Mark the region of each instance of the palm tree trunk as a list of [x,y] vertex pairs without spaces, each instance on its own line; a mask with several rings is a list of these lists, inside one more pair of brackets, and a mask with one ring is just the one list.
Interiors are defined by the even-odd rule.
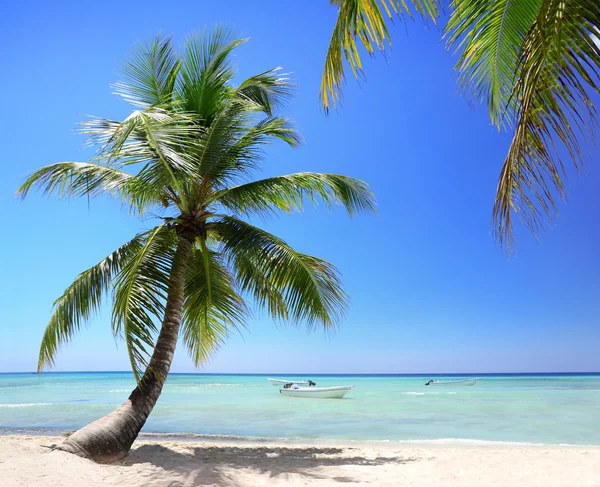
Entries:
[[160,395],[170,369],[177,343],[182,316],[184,297],[185,273],[191,253],[191,242],[181,237],[175,254],[172,266],[164,319],[148,368],[138,386],[134,389],[126,402],[113,412],[93,422],[72,434],[58,448],[101,463],[111,463],[126,456],[157,401]]

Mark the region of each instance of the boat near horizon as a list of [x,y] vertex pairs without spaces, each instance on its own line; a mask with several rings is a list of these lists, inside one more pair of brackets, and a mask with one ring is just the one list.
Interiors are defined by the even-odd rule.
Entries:
[[267,379],[272,385],[276,386],[280,386],[288,384],[295,384],[305,386],[309,386],[312,384],[310,383],[315,384],[315,383],[309,380],[288,380],[271,378],[267,378]]
[[473,379],[464,379],[451,381],[447,381],[431,380],[424,384],[427,386],[431,385],[432,386],[473,386],[481,378],[477,378]]

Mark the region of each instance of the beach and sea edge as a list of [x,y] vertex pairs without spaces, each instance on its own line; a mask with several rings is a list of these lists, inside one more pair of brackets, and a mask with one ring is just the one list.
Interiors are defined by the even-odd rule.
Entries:
[[161,399],[129,456],[113,465],[99,465],[54,449],[69,432],[110,411],[126,398],[133,383],[129,373],[57,373],[49,374],[0,374],[0,478],[3,485],[214,485],[225,486],[330,484],[364,482],[372,485],[461,486],[557,486],[600,487],[600,374],[483,375],[475,386],[440,390],[423,385],[430,376],[308,376],[320,385],[351,384],[356,386],[344,400],[323,400],[279,397],[278,388],[270,385],[262,375],[174,374],[170,376]]

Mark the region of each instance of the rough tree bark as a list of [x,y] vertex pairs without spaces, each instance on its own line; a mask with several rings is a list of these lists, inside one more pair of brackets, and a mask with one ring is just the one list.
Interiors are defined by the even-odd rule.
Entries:
[[77,431],[67,438],[58,448],[101,463],[110,463],[121,459],[126,456],[157,401],[160,395],[170,369],[177,343],[183,310],[185,277],[185,272],[191,253],[191,243],[186,238],[181,238],[175,254],[169,280],[169,288],[163,322],[148,368],[138,386],[134,389],[126,402],[116,410]]

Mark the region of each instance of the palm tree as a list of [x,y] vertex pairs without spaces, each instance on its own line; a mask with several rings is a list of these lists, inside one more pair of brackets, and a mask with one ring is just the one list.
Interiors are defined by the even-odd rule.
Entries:
[[[451,0],[449,19],[444,32],[450,48],[455,47],[459,57],[456,67],[459,73],[459,84],[474,101],[487,103],[491,120],[498,128],[513,131],[513,138],[500,174],[494,207],[492,229],[499,243],[510,251],[513,244],[513,214],[517,215],[536,237],[552,220],[557,210],[556,198],[564,198],[565,161],[570,160],[577,170],[583,159],[582,142],[594,137],[597,126],[597,114],[591,96],[600,93],[600,4],[597,0]],[[442,3],[438,0],[411,0],[410,4],[401,0],[330,0],[339,9],[338,17],[327,53],[321,87],[320,97],[325,111],[339,103],[344,74],[344,57],[356,77],[363,73],[357,43],[363,44],[369,54],[384,50],[386,42],[391,43],[385,20],[397,16],[411,18],[416,13],[435,22],[439,19]]]
[[170,39],[160,37],[140,45],[124,68],[125,80],[114,85],[117,94],[136,108],[123,122],[94,117],[83,123],[82,131],[99,150],[90,162],[62,162],[39,169],[26,179],[17,192],[24,197],[33,186],[59,196],[92,197],[111,194],[142,216],[160,215],[158,226],[139,234],[94,266],[80,274],[57,301],[41,343],[38,371],[53,365],[58,348],[76,334],[110,290],[113,294],[112,325],[114,336],[124,338],[137,384],[127,401],[115,411],[72,434],[59,448],[101,462],[112,462],[126,455],[157,401],[167,377],[179,337],[197,365],[201,365],[248,316],[250,300],[276,320],[290,320],[328,329],[337,325],[347,305],[337,270],[325,260],[298,252],[281,239],[249,223],[246,217],[302,210],[303,199],[343,205],[350,215],[374,208],[374,197],[364,182],[344,176],[309,172],[244,182],[260,166],[262,145],[278,139],[295,148],[300,137],[287,120],[276,114],[291,94],[290,80],[274,69],[252,76],[234,87],[231,54],[245,40],[235,40],[229,31],[219,27],[211,33],[190,36],[181,55],[175,50]]

